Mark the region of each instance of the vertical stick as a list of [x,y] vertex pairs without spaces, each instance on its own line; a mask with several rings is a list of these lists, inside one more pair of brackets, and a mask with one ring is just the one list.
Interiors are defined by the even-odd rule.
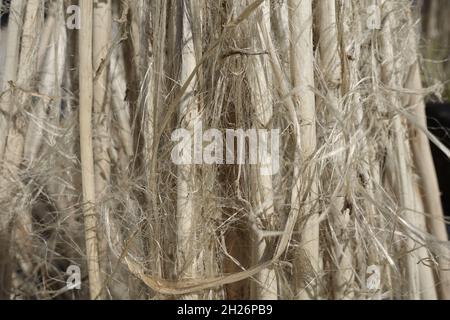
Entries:
[[[104,197],[109,182],[110,170],[110,162],[108,153],[109,143],[109,112],[110,108],[108,80],[108,72],[109,68],[107,65],[94,83],[94,103],[93,107],[94,113],[94,123],[95,127],[94,146],[96,151],[94,156],[95,160],[95,171],[96,195],[98,199]],[[110,44],[111,21],[112,21],[110,0],[97,1],[94,9],[93,50],[93,62],[94,70],[98,70],[102,63],[107,63],[107,56]]]
[[[317,7],[318,33],[319,39],[318,44],[320,55],[319,63],[325,88],[325,101],[318,101],[319,108],[334,108],[339,114],[343,115],[342,105],[340,105],[341,97],[341,89],[342,81],[341,77],[342,67],[339,48],[340,46],[338,34],[336,10],[336,0],[324,0],[318,2]],[[346,196],[342,190],[334,199],[331,199],[333,208],[330,222],[338,233],[335,241],[336,271],[332,276],[334,297],[337,299],[348,299],[352,297],[352,291],[347,289],[352,285],[353,273],[351,248],[348,244],[348,237],[347,229],[350,227],[349,222],[350,218],[349,211],[344,209],[344,200]],[[340,153],[333,157],[333,164],[339,171],[344,172],[346,158],[344,153]],[[345,140],[342,138],[337,140],[335,146],[345,147]],[[333,175],[328,183],[333,187],[339,183]],[[337,122],[333,113],[329,123]],[[330,107],[325,105],[330,103]],[[338,180],[342,179],[339,175]]]
[[[256,208],[255,216],[252,217],[253,227],[253,243],[252,250],[253,264],[258,263],[261,259],[267,245],[271,242],[263,236],[256,223],[259,218],[263,225],[272,230],[276,228],[275,221],[274,197],[272,175],[263,175],[261,172],[262,167],[271,170],[272,163],[273,159],[271,153],[267,153],[267,158],[261,159],[261,154],[259,154],[259,166],[251,171],[254,189],[253,194],[254,208]],[[273,115],[273,104],[270,90],[272,87],[272,78],[270,73],[266,73],[265,70],[269,70],[269,58],[265,55],[251,57],[248,74],[249,86],[251,89],[251,99],[255,112],[255,118],[256,126],[265,129],[269,128]],[[274,269],[270,268],[264,270],[255,276],[257,281],[252,282],[252,299],[270,300],[277,299],[278,295],[277,277]],[[270,2],[266,0],[261,4],[259,12],[256,16],[260,23],[265,25],[266,30],[271,30],[270,19]],[[255,41],[257,45],[254,45],[256,52],[261,46],[261,41]],[[256,31],[254,39],[258,39],[257,29]],[[262,140],[260,136],[258,142],[261,146]]]
[[[424,132],[418,129],[412,128],[412,149],[419,176],[420,191],[423,198],[425,212],[429,214],[427,221],[428,231],[440,241],[447,242],[448,238],[440,196],[440,192],[435,168],[431,153],[430,144],[428,139]],[[438,273],[439,279],[438,284],[440,299],[450,300],[450,272],[446,271],[449,267],[441,257],[438,257],[439,267]],[[415,107],[414,112],[419,125],[425,128],[427,124],[425,112],[425,105],[422,97],[418,95],[411,95],[409,104]],[[419,65],[417,61],[411,68],[406,87],[415,90],[421,90],[422,86]]]
[[[39,43],[41,22],[40,17],[43,21],[43,13],[39,8],[44,4],[39,0],[28,0],[26,7],[26,11],[23,24],[23,29],[17,81],[20,86],[34,89],[34,81],[38,66],[37,47]],[[14,238],[18,248],[16,256],[19,256],[23,272],[28,275],[32,272],[30,240],[32,236],[33,229],[31,213],[31,206],[27,206],[21,210],[18,210],[15,216],[14,227]],[[5,163],[10,162],[9,171],[11,175],[18,175],[19,171],[19,164],[22,163],[24,151],[24,139],[26,128],[17,127],[18,120],[10,127],[5,154]],[[20,92],[14,96],[12,113],[22,120],[25,125],[27,121],[22,112],[28,104],[32,104],[30,97]],[[17,177],[16,184],[21,185],[21,178]],[[8,161],[13,153],[13,162]],[[17,207],[11,202],[11,208]],[[10,190],[14,190],[13,186]]]
[[[19,49],[21,33],[21,22],[23,17],[25,1],[21,0],[14,0],[11,4],[7,35],[7,42],[4,65],[5,67],[1,84],[0,85],[0,93],[8,89],[8,81],[16,82],[19,56]],[[0,213],[0,299],[9,299],[10,294],[11,276],[10,240],[11,234],[10,226],[11,221],[8,210],[6,210]],[[10,114],[12,107],[12,101],[11,92],[6,92],[0,99],[0,174],[0,187],[5,186],[4,178],[6,176],[3,166],[4,160],[4,155],[10,124]],[[8,199],[8,194],[0,194],[0,197]],[[1,198],[0,202],[4,202]]]
[[81,25],[79,43],[80,75],[79,81],[80,93],[80,113],[79,117],[80,125],[80,143],[82,176],[83,206],[87,259],[91,299],[97,299],[101,291],[101,283],[98,252],[97,225],[97,218],[95,204],[95,187],[94,164],[92,137],[92,119],[93,97],[93,52],[92,45],[93,35],[92,31],[93,21],[93,3],[89,0],[80,0],[81,8]]
[[[97,208],[103,213],[99,216],[106,216],[105,211],[110,209],[105,201],[110,181],[110,175],[111,171],[110,162],[110,158],[108,152],[110,145],[110,93],[108,83],[109,75],[108,52],[110,48],[112,21],[111,0],[106,0],[100,1],[96,0],[94,10],[93,41],[93,60],[94,70],[98,70],[102,63],[107,64],[99,75],[94,83],[94,103],[93,107],[94,113],[94,132],[93,143],[95,150],[94,158],[95,166],[95,181]],[[106,272],[108,264],[108,245],[107,240],[102,233],[98,233],[99,249],[99,263],[103,274]]]
[[[9,86],[8,82],[11,81],[15,82],[17,78],[17,73],[19,58],[19,50],[21,34],[22,22],[24,12],[25,0],[13,0],[11,3],[7,35],[7,42],[4,65],[4,71],[1,85],[0,86],[0,92],[8,90]],[[8,128],[9,127],[8,120],[11,107],[11,92],[6,92],[0,99],[0,160],[2,159],[6,143]]]
[[[400,115],[396,114],[393,119],[393,127],[392,125],[393,136],[391,150],[393,158],[395,162],[395,169],[397,180],[399,204],[403,212],[405,219],[415,227],[417,224],[415,209],[414,191],[413,187],[412,174],[409,161],[411,155],[404,124]],[[381,77],[384,84],[388,87],[394,87],[398,85],[398,78],[395,68],[395,63],[394,44],[392,35],[393,31],[393,24],[392,1],[388,0],[382,0],[383,15],[386,19],[380,34],[380,50],[384,61],[381,65]],[[411,250],[406,257],[406,269],[409,292],[409,298],[416,300],[420,298],[420,277],[415,250],[415,242],[407,235],[406,245],[407,251]],[[402,108],[401,104],[396,93],[391,93],[387,98],[390,105],[394,108]]]
[[[195,166],[191,163],[178,167],[177,190],[177,242],[178,246],[177,261],[177,272],[180,277],[195,277],[199,270],[198,259],[196,256],[197,239],[196,234],[197,223],[196,222],[196,204],[194,199],[195,185]],[[190,0],[180,0],[178,3],[178,14],[182,21],[182,35],[181,50],[182,60],[180,80],[183,84],[192,72],[196,64],[191,22],[188,14]],[[196,81],[194,79],[190,84],[179,106],[179,116],[183,126],[193,135],[195,128],[195,123],[200,119],[194,90]],[[191,299],[196,298],[198,295],[191,295]]]
[[[300,125],[300,135],[296,138],[301,150],[296,150],[292,193],[291,200],[291,211],[299,211],[299,228],[300,238],[294,264],[294,294],[301,299],[308,299],[317,297],[317,283],[316,279],[319,268],[319,227],[316,214],[312,205],[307,203],[311,203],[317,195],[317,189],[316,176],[313,168],[309,168],[307,172],[301,172],[301,168],[306,164],[316,149],[316,133],[315,96],[313,91],[314,85],[314,64],[312,30],[312,0],[289,0],[289,20],[291,36],[290,63],[292,87],[296,90],[294,96]],[[314,180],[309,190],[304,190],[303,186],[309,184],[299,176]],[[302,192],[308,192],[306,203],[301,203]]]

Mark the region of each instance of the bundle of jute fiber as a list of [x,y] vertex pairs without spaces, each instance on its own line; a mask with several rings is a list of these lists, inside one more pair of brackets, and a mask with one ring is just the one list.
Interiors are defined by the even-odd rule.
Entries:
[[[85,0],[75,1],[13,0],[1,12],[9,12],[8,22],[1,30],[0,105],[0,298],[73,299],[450,299],[450,250],[429,143],[434,143],[450,156],[450,151],[427,130],[423,98],[440,87],[423,87],[417,2],[405,0],[225,0],[213,1],[191,0]],[[81,280],[81,290],[74,290]]]

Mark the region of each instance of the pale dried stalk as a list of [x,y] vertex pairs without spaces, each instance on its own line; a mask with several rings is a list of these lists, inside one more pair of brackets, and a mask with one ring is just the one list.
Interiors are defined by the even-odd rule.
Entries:
[[[253,265],[256,265],[261,259],[267,245],[270,245],[269,238],[264,236],[264,230],[261,230],[261,225],[272,230],[276,229],[276,221],[274,203],[274,195],[271,175],[265,175],[261,174],[262,166],[271,171],[272,161],[272,155],[263,153],[268,157],[263,159],[258,155],[260,167],[256,168],[252,171],[253,185],[255,189],[253,194],[255,214],[252,218],[253,224],[252,228],[254,232],[253,237],[253,245],[252,249]],[[252,90],[251,95],[252,104],[255,111],[255,118],[256,126],[260,128],[268,129],[273,116],[273,102],[271,97],[272,79],[271,74],[266,72],[269,66],[268,56],[264,55],[251,57],[248,74],[249,84]],[[252,299],[273,300],[278,298],[278,287],[276,274],[274,269],[266,269],[257,275],[255,280],[252,284]],[[266,29],[270,31],[270,4],[268,0],[264,0],[257,15],[260,24],[264,24]],[[261,42],[257,40],[254,46],[256,52],[261,49]],[[256,35],[255,39],[259,39]],[[266,141],[269,145],[270,141]],[[256,223],[259,219],[260,223]]]
[[[395,114],[393,120],[393,128],[394,138],[388,152],[392,152],[393,165],[395,169],[396,184],[400,207],[402,211],[398,214],[404,215],[407,221],[413,225],[417,225],[416,212],[412,177],[411,162],[411,154],[408,143],[405,126],[399,114]],[[398,76],[395,72],[395,63],[394,46],[392,38],[393,22],[392,3],[386,0],[382,0],[383,15],[386,19],[381,32],[380,45],[381,53],[384,60],[381,66],[381,75],[383,83],[388,87],[393,88],[398,84]],[[407,281],[409,290],[408,294],[410,299],[420,299],[420,276],[417,263],[416,248],[416,244],[406,230],[406,247],[408,253],[406,257],[406,265]],[[390,93],[388,97],[388,103],[396,109],[402,108],[401,103],[395,93]]]
[[123,57],[117,50],[112,56],[109,70],[111,82],[111,101],[112,109],[117,119],[118,133],[119,139],[121,143],[121,146],[126,157],[126,162],[120,162],[122,170],[125,172],[133,155],[133,139],[129,112],[127,103],[125,102],[126,82],[124,75],[123,64]]
[[[97,1],[93,13],[94,17],[93,32],[93,63],[94,69],[101,73],[96,75],[94,82],[93,115],[94,133],[93,141],[94,151],[96,197],[100,210],[108,210],[107,206],[105,203],[108,185],[110,181],[110,161],[108,151],[110,146],[109,135],[110,120],[109,111],[110,106],[108,85],[109,83],[108,73],[110,64],[106,61],[109,49],[112,17],[111,12],[111,4],[109,0],[101,1]],[[106,63],[106,67],[101,70],[99,69],[102,63]],[[102,251],[107,250],[102,243]],[[103,261],[100,261],[101,265]]]
[[[388,197],[388,194],[393,194],[393,181],[384,178],[389,175],[390,157],[386,157],[386,164],[380,156],[380,153],[386,152],[388,128],[389,121],[386,120],[381,123],[382,130],[379,135],[372,136],[368,135],[362,146],[363,153],[367,155],[367,162],[363,161],[363,175],[368,183],[366,198],[368,211],[367,218],[370,226],[366,229],[371,237],[377,241],[371,241],[368,245],[367,251],[363,260],[355,261],[365,269],[359,271],[365,273],[368,266],[375,265],[379,265],[387,260],[390,264],[383,268],[383,274],[381,290],[390,290],[384,293],[385,298],[391,297],[399,297],[400,281],[395,281],[392,276],[398,272],[397,266],[390,255],[392,250],[386,249],[392,247],[391,241],[394,236],[391,229],[386,230],[385,234],[390,236],[384,236],[380,241],[373,232],[374,227],[385,231],[387,222],[383,216],[384,207],[380,205],[384,198]],[[362,46],[360,53],[367,58],[358,60],[359,71],[367,64],[371,67],[361,74],[362,80],[366,77],[371,78],[371,84],[363,94],[367,95],[374,91],[374,101],[368,97],[373,111],[381,114],[385,111],[385,107],[380,100],[382,94],[380,91],[378,77],[380,65],[376,57],[376,47],[373,45],[369,46]],[[364,130],[370,130],[373,121],[367,114],[365,109],[361,108],[358,114],[358,119],[364,119]],[[359,12],[365,12],[371,3],[370,1],[363,2],[356,0],[352,2]],[[358,33],[360,34],[367,28],[365,16],[362,13],[361,25]],[[369,34],[365,38],[372,44],[374,40],[375,30]],[[371,294],[377,299],[381,299],[381,292],[375,292]],[[355,52],[354,58],[358,57],[358,52]]]
[[[411,130],[412,140],[412,147],[415,163],[419,176],[420,193],[423,198],[424,208],[424,212],[428,213],[427,225],[429,232],[433,235],[440,241],[447,242],[448,238],[440,196],[440,192],[434,163],[431,154],[430,143],[426,135],[422,130],[415,128],[413,123]],[[438,279],[437,283],[439,290],[439,295],[441,299],[450,300],[450,276],[449,271],[444,271],[450,267],[442,257],[437,257],[439,262],[438,271]],[[415,106],[414,110],[417,123],[424,128],[426,127],[425,103],[420,95],[411,95],[409,101],[409,105]],[[417,91],[422,91],[422,86],[419,65],[417,61],[411,68],[406,86],[408,88]]]
[[[411,142],[415,165],[416,165],[419,177],[418,183],[419,189],[419,193],[422,197],[423,201],[423,212],[427,213],[426,223],[421,221],[421,229],[424,233],[428,230],[438,241],[447,242],[448,238],[445,222],[436,170],[431,152],[430,143],[426,134],[421,128],[426,128],[427,124],[424,99],[420,94],[412,94],[405,97],[405,104],[414,107],[414,114],[416,123],[410,125]],[[437,277],[436,282],[439,299],[450,300],[450,273],[447,271],[450,267],[449,261],[437,253],[436,257],[438,264],[436,272]],[[415,57],[409,71],[405,86],[406,89],[410,89],[414,92],[422,92],[423,88],[418,57]],[[429,21],[430,25],[428,31],[432,32],[434,28],[435,12],[438,1],[433,1]],[[410,45],[413,48],[417,48],[416,28],[411,28]],[[412,19],[409,15],[409,21],[412,25]],[[430,39],[435,36],[430,34]]]
[[[28,170],[39,176],[42,171],[39,166],[50,160],[56,162],[54,168],[56,174],[37,179],[45,186],[45,192],[58,211],[58,218],[64,221],[64,226],[75,240],[79,237],[79,223],[74,215],[65,215],[76,203],[78,197],[74,197],[71,191],[73,186],[74,168],[65,162],[71,157],[59,156],[54,153],[55,147],[59,148],[58,142],[67,141],[73,145],[66,144],[65,155],[74,155],[73,139],[72,130],[67,130],[74,122],[74,116],[69,112],[71,102],[67,101],[67,108],[62,108],[63,95],[62,84],[67,78],[67,73],[65,78],[67,43],[66,27],[63,14],[64,10],[63,3],[52,2],[48,9],[44,27],[39,26],[39,44],[37,48],[39,77],[38,91],[45,97],[52,97],[51,99],[39,98],[28,114],[28,126],[25,139],[24,158]],[[72,246],[65,243],[64,250],[70,258],[78,256]],[[65,119],[60,123],[62,111]],[[42,21],[44,16],[42,11],[41,17]],[[63,135],[61,135],[62,130],[66,130]]]
[[100,296],[102,283],[101,280],[99,262],[97,220],[95,186],[94,161],[92,139],[93,79],[93,53],[92,46],[93,34],[92,30],[93,22],[93,3],[89,0],[80,0],[81,14],[81,25],[79,43],[80,75],[79,81],[80,89],[80,112],[79,116],[80,128],[80,143],[83,197],[83,210],[85,231],[86,249],[89,279],[89,287],[91,299],[96,299]]
[[41,12],[41,8],[42,4],[40,0],[28,0],[26,7],[26,13],[24,18],[22,38],[20,54],[20,64],[18,72],[18,82],[20,86],[25,87],[30,85],[36,75],[38,65],[36,60],[38,50],[37,46],[39,42],[39,32],[41,27],[41,23],[39,15]]
[[[317,15],[316,13],[318,28],[318,35],[319,39],[318,44],[320,55],[320,68],[323,76],[329,89],[334,89],[333,92],[329,92],[328,94],[337,94],[341,81],[341,67],[342,63],[340,57],[339,44],[336,14],[336,4],[335,0],[325,0],[317,2]],[[339,95],[333,98],[338,99]]]
[[[299,121],[297,116],[295,100],[293,96],[291,96],[290,84],[282,69],[282,64],[277,55],[276,54],[274,44],[264,23],[259,25],[259,26],[260,37],[263,47],[267,49],[270,57],[271,70],[272,70],[274,77],[273,83],[281,97],[286,97],[284,101],[289,115],[289,119],[294,129],[295,137],[296,137],[295,146],[297,150],[301,150],[300,139],[300,128]],[[291,210],[290,214],[286,218],[286,228],[291,230],[292,233],[295,225],[301,210]],[[283,243],[287,246],[289,244],[281,239],[277,249],[281,254],[281,250]],[[285,234],[286,239],[292,236],[289,234]],[[312,181],[308,181],[309,186],[311,186],[313,182]],[[289,290],[288,288],[286,293],[290,296]],[[305,262],[307,265],[308,261]]]
[[[10,146],[14,146],[20,149],[23,142],[20,137],[20,133],[16,129],[16,125],[11,122],[11,113],[13,108],[12,91],[3,91],[9,90],[9,81],[15,82],[17,77],[21,31],[22,30],[21,23],[24,13],[25,0],[16,0],[11,3],[7,35],[6,39],[7,43],[4,64],[5,68],[0,86],[0,91],[5,93],[0,97],[0,185],[0,203],[9,203],[10,193],[11,191],[6,179],[9,175],[9,167],[11,163],[14,167],[18,162],[16,152],[7,150],[7,140],[10,140]],[[11,272],[10,242],[11,232],[10,227],[12,216],[12,208],[8,208],[8,210],[4,210],[0,217],[0,299],[10,299]],[[12,133],[8,138],[9,129],[12,124]]]
[[280,58],[282,59],[284,66],[288,66],[289,54],[289,32],[288,9],[288,5],[286,1],[271,0],[270,11],[271,9],[271,15],[270,19],[273,26],[273,32],[279,51]]
[[[39,42],[40,19],[39,15],[42,4],[40,0],[29,0],[26,6],[20,54],[18,76],[18,84],[22,87],[29,89],[30,84],[34,87],[33,81],[35,81],[38,64],[37,57],[37,46]],[[19,249],[16,254],[21,262],[22,269],[28,276],[32,271],[32,252],[29,251],[30,241],[33,230],[32,225],[31,208],[28,207],[18,211],[17,217],[15,223],[16,232],[15,233],[15,239]],[[10,151],[16,154],[19,159],[16,163],[15,168],[11,167],[14,176],[19,169],[18,164],[21,163],[24,151],[24,132],[20,132],[25,128],[21,128],[18,132],[14,131],[9,133],[7,145],[7,152]],[[16,104],[12,113],[18,113],[19,117],[24,118],[21,112],[26,104],[31,100],[25,93],[18,92],[16,99]],[[11,136],[18,133],[21,137],[16,137],[15,143],[9,146]],[[10,157],[6,153],[5,158]]]
[[[437,300],[438,296],[437,291],[438,288],[435,282],[434,278],[433,269],[425,264],[419,264],[418,269],[419,269],[420,285],[420,295],[421,299],[426,300]],[[415,207],[420,215],[417,218],[417,224],[415,227],[422,232],[427,233],[426,226],[425,216],[421,213],[425,212],[423,203],[421,195],[417,183],[414,190]],[[418,260],[424,259],[428,259],[430,257],[430,253],[425,246],[421,246],[417,251]]]
[[53,3],[48,10],[46,19],[44,27],[42,31],[42,35],[40,37],[40,42],[38,50],[38,56],[39,61],[38,63],[40,71],[43,67],[43,65],[47,59],[46,55],[49,49],[53,35],[55,31],[55,25],[57,16],[57,12],[54,10],[57,6]]
[[[407,76],[404,88],[416,93],[411,95],[403,95],[402,100],[403,106],[413,106],[416,124],[410,124],[409,129],[411,147],[415,165],[419,174],[419,178],[415,183],[415,191],[416,207],[419,213],[416,218],[416,228],[425,235],[427,232],[427,221],[428,223],[429,231],[437,231],[437,237],[444,235],[444,241],[448,241],[445,225],[437,178],[429,142],[425,132],[414,126],[418,125],[426,129],[426,124],[425,105],[420,92],[423,91],[417,52],[418,44],[416,37],[416,29],[413,22],[413,14],[408,7],[407,16],[407,22],[410,29],[407,43],[413,55],[403,63],[408,67],[406,74]],[[439,264],[436,274],[440,280],[435,282],[432,268],[424,264],[419,264],[418,268],[420,273],[421,298],[428,300],[436,300],[439,295],[441,299],[450,298],[449,292],[450,279],[448,273],[441,271],[445,266],[445,260],[438,255],[437,260]],[[417,251],[417,255],[418,259],[428,259],[432,253],[425,246],[421,246]],[[412,65],[408,66],[410,60]],[[433,226],[438,228],[433,230]]]
[[[109,206],[107,202],[108,190],[110,182],[111,169],[109,153],[110,145],[110,112],[109,69],[108,56],[110,48],[111,38],[112,15],[111,0],[101,1],[97,1],[96,5],[93,12],[94,19],[93,32],[93,63],[94,69],[102,73],[96,75],[94,83],[93,112],[94,135],[93,139],[95,172],[95,187],[97,206],[101,217],[108,216]],[[103,233],[99,233],[99,243],[100,265],[103,278],[108,271],[108,245]],[[100,71],[100,67],[106,62],[106,67]],[[103,298],[106,294],[102,292]]]
[[[341,54],[343,73],[343,95],[348,95],[349,109],[356,108],[355,120],[356,128],[360,137],[360,155],[361,159],[358,164],[362,168],[353,173],[361,175],[352,177],[356,181],[362,177],[362,184],[364,199],[362,203],[355,202],[354,206],[361,206],[363,221],[368,223],[361,229],[364,233],[355,239],[352,256],[354,264],[355,275],[359,272],[364,274],[363,279],[367,277],[366,273],[367,267],[374,265],[378,266],[386,264],[382,269],[381,287],[377,290],[372,290],[366,293],[358,292],[357,287],[358,281],[355,281],[355,298],[382,299],[388,299],[392,297],[392,290],[391,265],[387,264],[390,260],[389,252],[384,251],[379,248],[388,248],[389,244],[384,237],[379,237],[373,230],[383,230],[386,235],[389,231],[384,220],[381,208],[374,203],[374,199],[381,199],[386,195],[380,190],[382,183],[382,162],[379,156],[379,146],[374,142],[376,138],[370,130],[372,119],[368,117],[367,106],[364,102],[368,93],[362,86],[362,81],[366,76],[362,71],[366,64],[373,63],[372,67],[377,68],[378,63],[371,59],[372,48],[361,44],[369,36],[364,33],[366,29],[364,12],[369,4],[358,0],[354,0],[350,3],[345,1],[341,9],[346,30],[343,37],[344,42],[340,50],[345,50]],[[355,219],[352,226],[357,229],[359,219]],[[373,71],[368,69],[369,75]],[[377,86],[372,89],[376,92]],[[369,57],[369,62],[364,57]]]
[[[56,23],[55,18],[58,13],[56,5],[52,5],[49,10],[48,17],[41,40],[41,44],[47,49],[42,51],[42,47],[39,48],[38,57],[38,66],[40,73],[40,81],[38,88],[40,93],[50,97],[54,97],[52,101],[40,99],[30,112],[31,116],[26,134],[25,142],[24,157],[29,167],[32,166],[41,146],[44,135],[47,133],[52,141],[54,137],[52,133],[53,129],[46,130],[51,124],[56,125],[54,118],[59,118],[59,114],[60,110],[59,105],[61,101],[60,94],[60,90],[63,80],[64,68],[66,60],[66,33],[65,26],[60,23],[59,28],[55,28]],[[53,122],[46,112],[50,106]]]
[[[215,236],[214,238],[215,222],[215,217],[219,218],[221,213],[216,207],[215,199],[212,199],[211,192],[214,188],[214,184],[216,176],[216,169],[203,167],[196,179],[195,183],[200,189],[198,198],[201,199],[196,209],[200,218],[197,223],[205,226],[206,232],[197,232],[198,236],[198,246],[196,249],[199,254],[199,259],[201,268],[199,271],[203,277],[211,277],[219,273],[222,267],[221,261],[217,259],[218,252]],[[203,30],[207,23],[206,10],[207,6],[206,2],[202,0],[190,0],[190,5],[192,37],[195,57],[197,66],[199,66],[197,74],[198,79],[197,84],[197,88],[206,88],[207,86],[205,79],[205,70],[202,63],[203,57],[203,39],[209,30]],[[202,293],[202,298],[209,299],[218,299],[223,298],[224,291],[221,287],[214,290],[209,290]],[[204,112],[209,107],[205,105],[205,97],[199,96],[197,101],[198,105],[198,110],[202,110],[198,118],[202,120],[206,118]],[[214,89],[220,91],[220,86]]]
[[[22,26],[21,24],[24,13],[25,1],[23,0],[16,0],[11,3],[7,35],[7,45],[5,54],[3,78],[0,87],[0,92],[9,90],[9,81],[15,82],[17,78],[17,73],[19,58],[19,52]],[[11,92],[5,92],[0,98],[0,161],[3,157],[4,151],[6,144],[7,134],[9,126],[9,119],[12,106],[11,105]]]
[[149,250],[146,264],[152,272],[161,276],[164,271],[164,264],[162,260],[162,249],[159,243],[163,238],[163,233],[164,227],[161,222],[161,207],[159,206],[158,191],[158,175],[154,173],[157,169],[158,148],[159,146],[155,139],[155,134],[159,128],[157,126],[157,120],[164,108],[165,80],[166,43],[167,11],[168,2],[163,0],[158,0],[146,5],[145,8],[149,8],[145,12],[150,12],[151,20],[146,22],[156,36],[144,42],[145,44],[141,44],[142,58],[146,63],[146,72],[144,76],[142,94],[141,98],[144,110],[144,150],[145,172],[148,190],[147,199],[149,209],[146,219],[154,222],[151,226],[151,235],[149,230],[142,230],[144,246],[148,246]]
[[[290,43],[290,66],[292,86],[295,91],[294,96],[300,129],[300,136],[295,137],[301,149],[296,150],[291,201],[291,211],[300,211],[299,230],[300,237],[294,263],[294,293],[297,298],[306,299],[317,297],[317,277],[320,267],[319,244],[319,225],[317,219],[317,213],[311,203],[317,195],[317,186],[314,168],[304,169],[305,165],[309,162],[316,149],[316,131],[315,96],[313,91],[314,85],[314,64],[312,30],[312,0],[288,0],[289,9]],[[302,177],[313,180],[310,190],[305,190],[305,182]],[[300,201],[304,192],[309,194],[304,204]]]
[[[320,55],[319,65],[321,71],[326,92],[325,101],[318,102],[319,108],[327,108],[334,109],[334,112],[330,112],[331,121],[336,122],[334,113],[343,114],[341,102],[341,87],[342,83],[341,74],[342,70],[341,65],[338,34],[336,12],[336,4],[335,0],[324,0],[317,3],[318,34],[319,38],[318,44]],[[335,299],[347,299],[352,298],[352,292],[347,289],[351,287],[353,279],[352,258],[348,242],[348,238],[346,230],[349,226],[349,210],[344,210],[344,202],[346,194],[341,192],[333,200],[333,215],[331,221],[334,230],[338,233],[335,251],[335,258],[338,264],[336,272],[333,276],[334,292]],[[333,163],[341,172],[345,172],[345,154],[341,153],[333,157]],[[342,136],[337,142],[334,138],[334,147],[337,148],[346,146]],[[340,180],[343,177],[336,177]],[[336,185],[340,185],[337,180]]]
[[[196,187],[195,166],[191,164],[178,166],[177,175],[177,271],[179,277],[184,278],[195,278],[199,271],[200,261],[198,261],[196,249],[198,247],[196,234],[198,225],[196,212],[197,210],[195,196],[197,193]],[[183,0],[178,5],[177,10],[182,10],[179,14],[182,20],[182,42],[180,83],[184,84],[196,66],[196,61],[192,31],[191,21],[188,13],[190,0]],[[200,117],[194,90],[196,81],[194,77],[185,93],[179,106],[179,117],[182,127],[188,130],[191,134],[195,134],[194,130],[195,123],[200,121]],[[189,298],[197,298],[194,295]]]
[[[443,215],[439,195],[439,191],[436,174],[433,161],[431,155],[431,151],[427,137],[423,132],[410,127],[409,131],[411,138],[412,155],[419,172],[419,176],[424,178],[414,182],[414,191],[415,207],[417,210],[414,227],[425,235],[427,233],[427,229],[425,212],[430,212],[428,216],[432,218],[436,217],[436,212],[441,212],[441,219],[445,234],[446,235],[445,225],[443,221]],[[436,300],[438,297],[438,288],[445,296],[445,278],[447,274],[438,269],[438,274],[444,282],[442,283],[436,283],[434,278],[433,269],[427,265],[422,263],[418,265],[420,281],[420,298],[426,300]],[[418,106],[415,109],[416,119],[420,124],[426,126],[425,107],[421,96],[417,94],[412,96],[406,96],[402,97],[402,103],[406,106],[410,104]],[[413,64],[409,69],[408,78],[405,84],[405,89],[412,89],[418,93],[422,90],[421,80],[417,58],[413,56]],[[409,43],[416,57],[417,56],[416,50],[417,46],[415,39],[415,30],[412,26],[411,19],[409,16],[408,22],[411,27]],[[420,246],[417,250],[417,260],[430,259],[431,252],[424,246]],[[433,188],[432,182],[434,177],[435,186],[435,194],[429,193]],[[432,205],[431,209],[436,211],[425,211],[425,205]],[[438,256],[439,268],[442,268],[442,260]],[[430,187],[431,190],[420,188],[425,179],[426,181],[422,187]],[[431,175],[423,177],[423,173]],[[428,145],[428,150],[422,149]],[[418,137],[423,134],[422,140]],[[420,103],[422,108],[420,110]]]
[[145,58],[141,56],[141,52],[140,26],[141,28],[140,22],[141,18],[140,18],[143,13],[142,8],[143,10],[143,0],[127,0],[130,8],[130,18],[131,16],[129,35],[131,38],[131,42],[133,46],[133,52],[136,54],[133,58],[139,78],[142,79],[143,58]]
[[[23,134],[24,125],[23,121],[19,120],[12,124],[9,129],[9,134],[4,157],[4,165],[1,170],[0,183],[0,202],[8,205],[7,209],[2,212],[0,228],[0,299],[10,299],[10,289],[11,273],[12,267],[8,264],[11,264],[13,254],[10,250],[13,242],[10,242],[12,224],[14,223],[14,218],[21,214],[17,207],[20,200],[17,195],[22,186],[21,183],[17,165],[22,161],[22,153],[24,141]],[[22,261],[21,265],[24,269],[24,272],[30,272],[30,261]],[[25,223],[25,228],[29,229],[28,221],[21,217],[18,223]],[[27,236],[30,230],[26,230]],[[22,246],[24,241],[20,241]]]

